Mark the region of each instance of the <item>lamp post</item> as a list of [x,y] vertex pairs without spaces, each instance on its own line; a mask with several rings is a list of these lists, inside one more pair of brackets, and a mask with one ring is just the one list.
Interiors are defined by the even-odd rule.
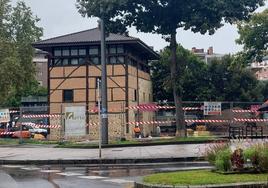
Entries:
[[[102,100],[101,109],[101,122],[102,132],[99,134],[102,134],[102,144],[108,144],[108,120],[107,107],[108,109],[107,100],[107,79],[106,60],[106,49],[105,32],[104,19],[103,13],[100,21],[101,39],[101,71],[102,69],[101,76],[101,102]],[[103,8],[101,8],[101,12],[102,14],[103,12]]]

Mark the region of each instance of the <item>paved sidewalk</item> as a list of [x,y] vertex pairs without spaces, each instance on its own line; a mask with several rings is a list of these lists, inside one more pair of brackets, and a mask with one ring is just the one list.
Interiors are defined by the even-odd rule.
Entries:
[[[106,148],[102,149],[102,160],[99,160],[99,149],[79,149],[57,148],[53,148],[50,146],[34,146],[7,147],[9,146],[1,147],[0,145],[0,164],[93,164],[104,163],[108,164],[133,163],[141,163],[164,162],[193,161],[202,158],[206,148],[208,148],[211,143],[205,144],[194,144],[172,145],[147,146],[131,147]],[[268,140],[261,139],[263,140],[231,140],[231,148],[234,149],[238,147],[247,147],[253,144],[260,143],[268,143]]]
[[[0,147],[0,164],[9,163],[21,161],[27,162],[46,161],[57,161],[60,163],[63,161],[69,161],[70,164],[73,161],[88,161],[87,164],[91,161],[99,159],[99,149],[78,149],[56,148],[52,148],[46,147],[38,148],[16,147],[18,148],[10,147]],[[135,160],[150,159],[154,160],[159,159],[172,159],[179,158],[183,159],[188,158],[196,158],[201,156],[202,152],[207,145],[208,144],[187,144],[185,145],[174,145],[154,146],[132,147],[112,148],[108,148],[102,149],[102,159],[107,160],[105,161],[111,160],[118,161],[122,159],[127,160]]]

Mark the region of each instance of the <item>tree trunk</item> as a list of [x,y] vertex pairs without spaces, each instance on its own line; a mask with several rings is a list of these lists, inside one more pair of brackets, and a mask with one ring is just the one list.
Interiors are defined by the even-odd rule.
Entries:
[[171,35],[170,47],[171,53],[171,62],[170,66],[171,70],[171,78],[174,101],[176,109],[176,116],[175,114],[176,120],[176,136],[184,137],[187,136],[185,127],[184,112],[182,106],[182,100],[181,91],[178,89],[177,84],[180,84],[176,82],[181,80],[180,79],[181,75],[177,75],[177,72],[182,72],[177,70],[182,67],[180,64],[180,62],[177,62],[177,56],[176,54],[177,50],[176,31],[176,29]]

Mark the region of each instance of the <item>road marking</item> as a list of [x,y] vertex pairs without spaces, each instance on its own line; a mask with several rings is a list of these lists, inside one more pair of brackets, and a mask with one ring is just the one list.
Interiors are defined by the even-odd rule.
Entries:
[[115,183],[121,184],[128,183],[134,183],[134,181],[121,179],[106,179],[108,180],[104,180],[102,181]]
[[57,173],[58,175],[67,176],[81,176],[84,174],[78,173],[69,172],[66,172],[62,173]]
[[40,170],[40,172],[45,173],[58,173],[62,171],[58,170]]
[[7,168],[22,168],[26,166],[16,165],[2,165],[2,167]]
[[40,170],[40,168],[34,167],[24,167],[20,169],[30,171]]
[[79,176],[79,178],[86,179],[94,180],[99,179],[103,179],[107,177],[97,176]]

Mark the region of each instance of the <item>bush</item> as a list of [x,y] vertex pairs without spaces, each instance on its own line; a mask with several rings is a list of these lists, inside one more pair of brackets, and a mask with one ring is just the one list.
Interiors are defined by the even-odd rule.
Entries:
[[259,172],[268,171],[268,145],[266,144],[258,144],[249,148],[244,151],[244,158],[245,160],[250,162],[254,170],[255,171]]
[[211,165],[215,165],[216,157],[220,151],[222,151],[230,147],[229,146],[229,145],[225,143],[217,143],[209,145],[208,149],[207,147],[205,153],[205,158]]
[[242,170],[244,167],[244,162],[243,151],[240,147],[239,149],[236,149],[233,153],[231,157],[231,160],[233,169]]
[[[232,154],[232,152],[229,146],[229,144],[223,143],[219,143],[217,144],[213,144],[208,147],[205,152],[205,157],[208,162],[216,167],[216,170],[225,172],[229,171],[234,170],[242,171],[246,169],[254,170],[256,172],[268,172],[268,143],[254,145],[244,150],[240,149],[236,149]],[[246,164],[245,166],[245,162],[247,162]]]
[[216,155],[215,166],[217,170],[226,172],[231,170],[232,166],[231,161],[231,157],[232,153],[230,149],[228,148],[227,148],[223,150],[218,152],[218,153],[217,157]]

